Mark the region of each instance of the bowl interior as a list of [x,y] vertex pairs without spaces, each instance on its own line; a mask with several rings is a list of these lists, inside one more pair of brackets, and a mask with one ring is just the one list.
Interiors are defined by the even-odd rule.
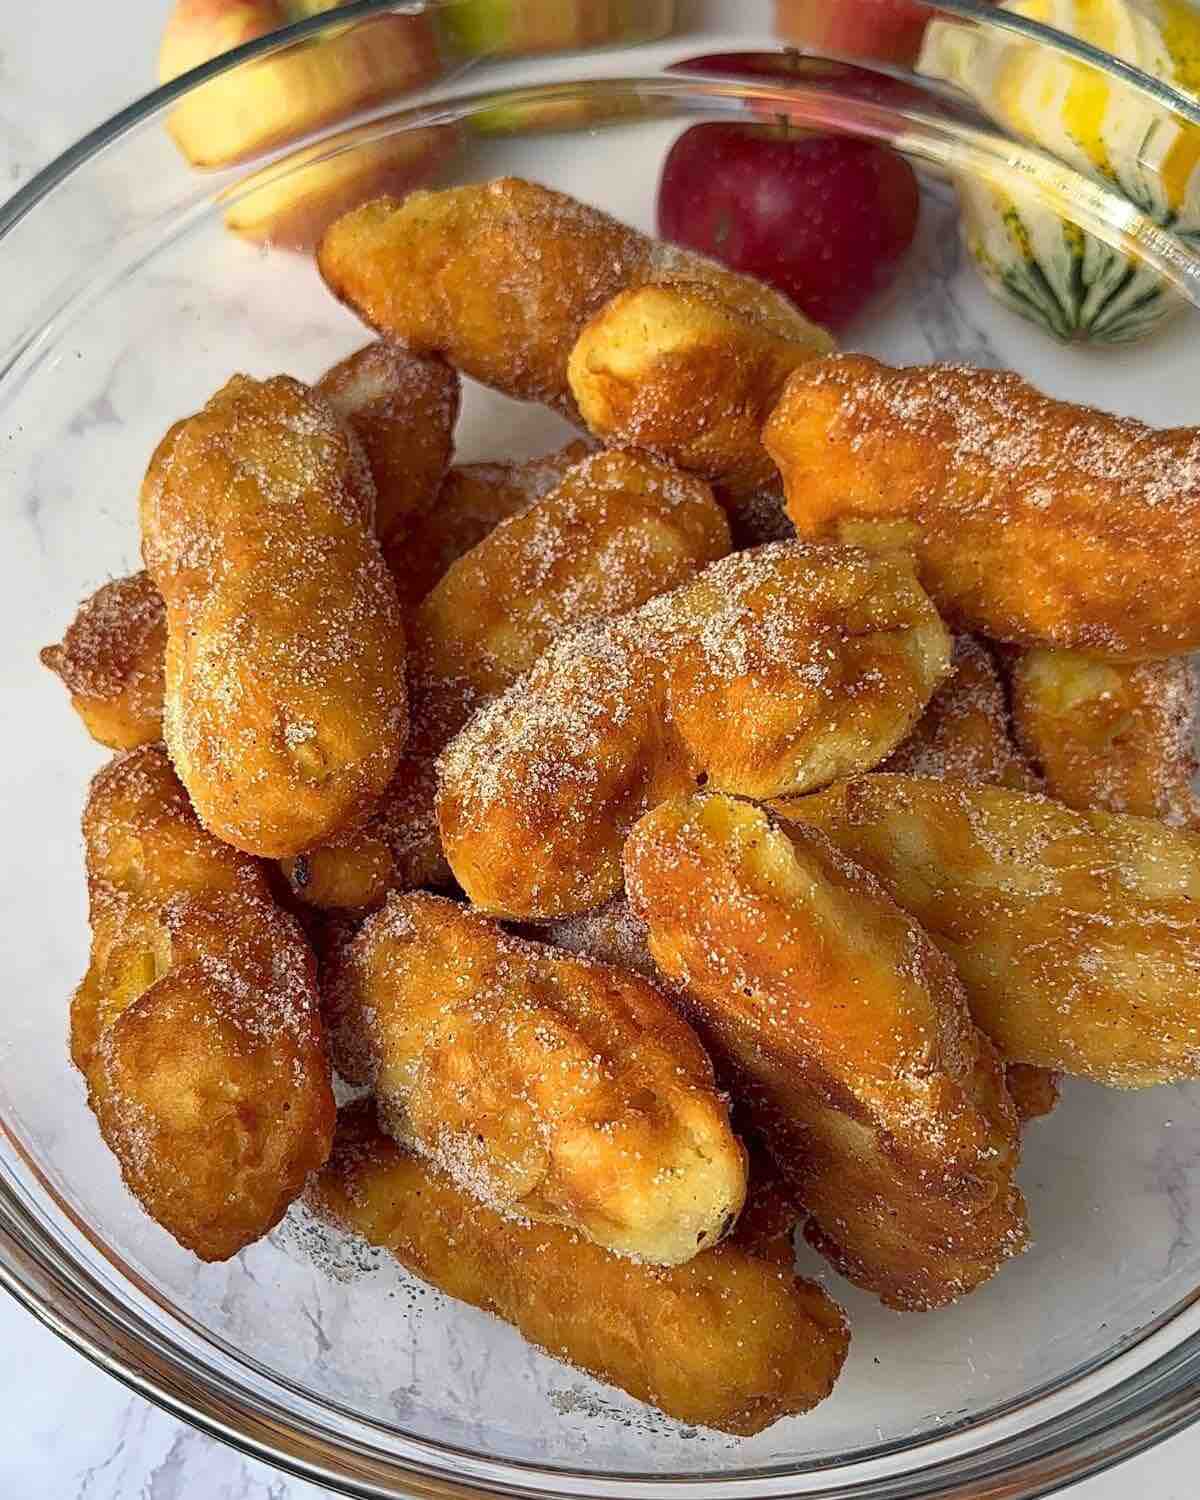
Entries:
[[[69,1209],[91,1230],[75,1251],[99,1264],[109,1255],[140,1278],[194,1349],[211,1339],[282,1387],[296,1386],[329,1408],[423,1440],[519,1463],[619,1474],[724,1475],[840,1464],[887,1446],[927,1441],[1023,1401],[1135,1343],[1200,1286],[1200,1249],[1189,1208],[1200,1181],[1200,1087],[1122,1094],[1071,1083],[1056,1114],[1030,1128],[1020,1180],[1029,1199],[1034,1247],[961,1305],[935,1314],[898,1316],[846,1285],[805,1249],[800,1263],[849,1309],[855,1339],[836,1395],[816,1412],[744,1441],[682,1427],[528,1348],[510,1328],[427,1289],[384,1259],[352,1249],[295,1212],[271,1237],[223,1266],[202,1266],[147,1220],[124,1191],[65,1054],[66,999],[86,963],[87,932],[78,822],[87,777],[104,759],[77,726],[58,683],[37,664],[37,648],[59,637],[78,600],[105,579],[139,566],[135,495],[150,451],[170,421],[198,406],[235,369],[261,376],[285,370],[309,379],[370,336],[325,293],[310,259],[247,244],[228,233],[207,184],[169,202],[153,195],[165,147],[155,127],[123,143],[120,173],[107,180],[104,161],[57,211],[104,247],[88,270],[74,245],[76,294],[49,319],[26,313],[29,336],[0,381],[0,465],[8,501],[0,518],[0,553],[9,569],[0,601],[9,732],[0,763],[0,802],[7,809],[10,858],[0,865],[0,907],[8,917],[9,1008],[0,1042],[0,1111],[10,1165],[19,1145],[58,1199],[54,1223]],[[1197,420],[1200,315],[1189,312],[1147,344],[1112,351],[1058,346],[988,298],[959,243],[952,189],[926,180],[919,238],[898,285],[854,326],[845,342],[898,363],[950,359],[1019,370],[1051,393],[1166,424]],[[678,117],[526,135],[465,138],[442,180],[469,181],[515,172],[573,193],[651,232],[658,167],[683,122]],[[456,455],[462,461],[535,454],[564,440],[560,419],[468,384]],[[143,152],[143,196],[130,160]],[[48,273],[28,262],[30,285]],[[8,255],[31,254],[32,236]]]

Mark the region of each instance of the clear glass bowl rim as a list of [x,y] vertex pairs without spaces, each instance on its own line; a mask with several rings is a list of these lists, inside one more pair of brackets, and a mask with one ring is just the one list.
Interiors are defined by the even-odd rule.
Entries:
[[[933,1438],[897,1449],[897,1456],[919,1460],[902,1471],[889,1462],[870,1476],[874,1460],[799,1474],[761,1471],[734,1476],[600,1475],[476,1458],[388,1430],[388,1451],[371,1441],[372,1423],[364,1419],[335,1437],[321,1417],[322,1404],[289,1388],[290,1406],[261,1389],[251,1390],[230,1361],[205,1360],[178,1344],[83,1263],[41,1221],[46,1214],[0,1158],[0,1286],[77,1352],[164,1410],[253,1457],[344,1494],[367,1497],[571,1496],[639,1500],[652,1490],[697,1500],[802,1495],[825,1500],[1033,1500],[1110,1468],[1200,1420],[1200,1332],[1193,1333],[1100,1393],[992,1442],[985,1438],[989,1417],[979,1423],[980,1446],[942,1458],[930,1451],[944,1444]],[[314,16],[234,49],[142,97],[82,137],[0,206],[0,241],[60,186],[121,137],[165,113],[183,96],[245,63],[377,13],[428,12],[454,0],[350,0],[335,12]],[[1046,25],[997,12],[982,0],[929,0],[934,8],[1039,41],[1122,82],[1199,126],[1200,104],[1125,63]],[[777,100],[784,86],[757,90],[739,83],[730,92]],[[1003,1414],[1031,1410],[1052,1391],[1040,1391]],[[489,105],[530,92],[499,88],[486,96]],[[0,1133],[20,1158],[25,1151],[0,1117]],[[1092,1371],[1080,1371],[1053,1391],[1060,1394]],[[1180,244],[1167,230],[1155,229],[1157,243]],[[347,127],[344,122],[317,134],[326,139]],[[662,81],[624,77],[626,86]],[[34,1162],[25,1161],[56,1200]],[[1113,1350],[1099,1369],[1129,1351]],[[571,86],[586,94],[595,79]],[[1169,1325],[1169,1314],[1143,1337]],[[1190,295],[1200,307],[1200,281]],[[417,105],[411,124],[425,122]]]

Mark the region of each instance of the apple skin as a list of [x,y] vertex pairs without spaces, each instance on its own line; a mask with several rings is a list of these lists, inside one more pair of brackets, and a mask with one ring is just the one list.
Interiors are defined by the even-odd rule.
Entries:
[[[772,51],[752,51],[701,55],[671,64],[666,71],[676,73],[699,72],[770,84],[823,83],[839,85],[858,98],[893,106],[915,105],[928,110],[930,102],[928,94],[920,88],[869,68],[806,55],[792,47]],[[766,101],[758,106],[752,102],[751,108],[766,115],[777,115],[777,108]]]
[[867,61],[873,60],[896,64],[911,64],[917,56],[926,26],[933,12],[915,0],[840,0],[776,0],[776,33],[783,39],[815,50]]
[[677,139],[664,164],[658,199],[660,234],[783,291],[809,317],[826,327],[840,328],[893,280],[914,236],[919,214],[919,187],[909,163],[889,150],[863,141],[739,123],[710,123],[693,126]]
[[273,164],[260,186],[255,186],[257,173],[236,185],[237,199],[226,211],[225,226],[251,242],[311,254],[331,222],[372,197],[388,194],[398,198],[419,187],[427,186],[458,145],[459,133],[455,126],[438,126],[412,130],[381,141],[367,142],[329,160],[305,165],[305,158],[317,158],[325,147],[310,148],[287,160],[296,170],[280,180],[269,180],[277,165]]
[[[386,15],[353,24],[212,80],[179,102],[168,119],[168,128],[181,151],[195,166],[214,167],[240,161],[344,117],[363,107],[417,88],[436,77],[441,68],[431,19],[422,15]],[[229,50],[310,15],[336,9],[338,0],[177,0],[161,39],[158,79],[163,83]]]
[[462,56],[514,56],[621,43],[647,42],[668,35],[674,26],[676,0],[459,0],[442,13],[442,25],[449,45]]

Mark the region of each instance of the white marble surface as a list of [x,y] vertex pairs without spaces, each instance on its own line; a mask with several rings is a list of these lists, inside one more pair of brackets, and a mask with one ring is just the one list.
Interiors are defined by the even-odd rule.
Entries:
[[[168,1417],[83,1361],[10,1300],[0,1299],[0,1408],[4,1441],[0,1443],[0,1497],[78,1497],[82,1500],[192,1500],[309,1500],[325,1492],[246,1459]],[[0,197],[12,190],[83,131],[141,92],[151,81],[154,48],[167,0],[118,0],[110,6],[56,7],[0,3]],[[1195,1472],[1200,1460],[1199,1429],[1073,1491],[1082,1500],[1122,1500],[1140,1490],[1160,1500],[1188,1500],[1196,1494]],[[70,46],[64,49],[64,28],[69,28]]]

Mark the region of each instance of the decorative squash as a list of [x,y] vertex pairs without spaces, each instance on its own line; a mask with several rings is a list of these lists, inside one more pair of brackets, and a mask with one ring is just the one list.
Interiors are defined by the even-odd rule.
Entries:
[[[1117,189],[1162,225],[1200,244],[1200,130],[1170,115],[1116,80],[1029,39],[980,27],[936,19],[928,28],[919,67],[923,73],[958,85],[1012,134],[1045,148],[1080,171]],[[1145,336],[1182,307],[1182,301],[1153,273],[1058,215],[1034,192],[1004,191],[973,181],[958,182],[964,240],[989,288],[1006,303],[1059,338],[1118,343]],[[1188,92],[1200,86],[1200,13],[1185,0],[1007,0],[998,8],[1058,27]]]

